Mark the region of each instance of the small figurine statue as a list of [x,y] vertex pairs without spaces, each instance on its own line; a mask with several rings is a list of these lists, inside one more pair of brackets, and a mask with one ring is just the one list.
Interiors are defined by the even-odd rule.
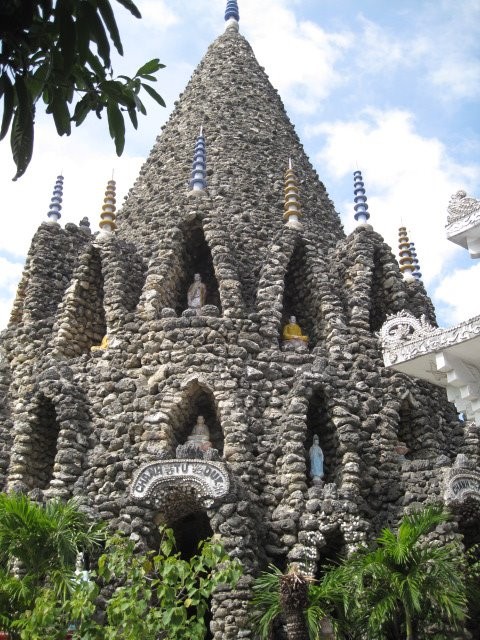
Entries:
[[91,347],[90,349],[92,352],[100,350],[106,350],[108,347],[108,337],[109,336],[105,335],[102,340],[100,345],[96,345]]
[[303,335],[300,326],[296,322],[296,317],[292,315],[289,320],[291,321],[284,326],[283,333],[283,341],[294,341],[298,343],[308,343],[308,336]]
[[309,450],[310,464],[310,474],[312,478],[313,484],[321,484],[324,476],[324,455],[322,450],[319,444],[319,439],[318,435],[314,435],[313,439],[313,443]]
[[194,276],[194,281],[189,288],[187,293],[188,307],[192,309],[196,310],[197,314],[202,306],[204,306],[206,299],[207,289],[205,284],[201,280],[200,274],[196,273]]
[[202,451],[212,448],[212,444],[210,440],[210,434],[209,429],[205,421],[203,416],[199,415],[196,423],[193,429],[191,434],[187,437],[187,444],[193,444],[194,446]]

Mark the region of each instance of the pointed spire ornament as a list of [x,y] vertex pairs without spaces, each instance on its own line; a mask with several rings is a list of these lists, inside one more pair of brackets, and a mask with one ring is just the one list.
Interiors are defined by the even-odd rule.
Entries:
[[203,135],[203,127],[200,127],[200,132],[195,145],[190,184],[191,190],[195,194],[203,192],[206,187],[206,158],[205,139]]
[[400,268],[405,280],[410,281],[414,280],[413,273],[415,269],[410,249],[410,243],[407,235],[406,228],[402,226],[399,229],[399,260]]
[[368,212],[367,198],[365,192],[364,184],[361,171],[358,170],[353,173],[354,179],[354,201],[355,203],[354,208],[355,212],[354,217],[360,226],[361,225],[366,224],[371,215]]
[[296,176],[293,170],[293,164],[290,157],[288,168],[285,174],[285,187],[284,191],[285,195],[284,206],[284,212],[283,216],[286,226],[292,227],[298,229],[302,229],[303,226],[299,219],[302,215],[300,206],[299,193]]
[[410,252],[412,259],[412,260],[414,267],[413,275],[417,280],[421,280],[422,274],[420,270],[419,260],[418,260],[414,242],[410,242]]
[[116,209],[116,201],[115,197],[116,193],[116,183],[113,179],[108,181],[105,193],[104,203],[102,207],[102,211],[100,215],[101,219],[99,225],[102,235],[110,235],[116,228],[116,222],[115,224],[116,217],[115,213]]
[[226,29],[232,28],[238,31],[239,27],[239,19],[240,19],[238,7],[237,0],[227,0],[226,10],[225,13]]
[[57,177],[49,207],[48,216],[49,222],[53,223],[57,223],[61,216],[60,212],[62,208],[61,204],[63,197],[63,181],[64,179],[62,175],[57,176]]

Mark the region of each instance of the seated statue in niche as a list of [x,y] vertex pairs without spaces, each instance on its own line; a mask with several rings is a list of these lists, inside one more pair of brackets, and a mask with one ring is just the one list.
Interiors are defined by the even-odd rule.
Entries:
[[313,484],[322,484],[324,476],[324,455],[322,450],[319,444],[319,439],[318,435],[314,435],[313,439],[313,443],[309,450],[310,464],[310,473],[312,480]]
[[186,445],[187,444],[195,445],[194,446],[202,451],[205,451],[213,447],[210,438],[210,434],[208,426],[205,421],[203,416],[199,415],[197,419],[196,423],[190,435],[188,436]]
[[202,282],[200,274],[196,273],[194,276],[194,281],[190,286],[187,293],[188,306],[190,309],[194,309],[198,313],[201,307],[205,305],[206,300],[207,290],[206,285]]
[[308,336],[303,335],[300,326],[296,323],[296,318],[293,314],[289,319],[289,322],[284,326],[283,333],[283,342],[290,342],[294,344],[304,345],[305,346],[308,342]]
[[109,336],[105,335],[104,336],[100,344],[100,345],[91,346],[90,350],[93,352],[96,351],[102,350],[106,350],[108,347],[108,337]]

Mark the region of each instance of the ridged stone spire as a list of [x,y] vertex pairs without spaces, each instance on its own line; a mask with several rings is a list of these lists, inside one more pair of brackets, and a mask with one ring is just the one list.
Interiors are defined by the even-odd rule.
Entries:
[[410,242],[410,252],[412,259],[412,260],[414,267],[413,275],[417,280],[421,280],[422,274],[420,270],[419,260],[418,260],[414,242]]
[[354,208],[355,212],[354,217],[359,224],[366,224],[371,215],[368,212],[367,198],[365,192],[364,184],[361,171],[358,170],[353,173],[354,179],[354,200],[355,204]]
[[235,0],[227,0],[227,2],[225,14],[226,28],[232,28],[238,31],[239,27],[239,19],[240,19],[237,1]]
[[206,158],[205,139],[203,135],[203,128],[200,126],[200,132],[195,145],[190,184],[193,193],[203,192],[206,187]]
[[302,214],[301,213],[299,197],[299,190],[297,184],[297,179],[293,169],[292,159],[289,159],[289,165],[285,175],[285,182],[284,219],[287,226],[299,229],[303,229],[303,226],[299,220]]
[[57,177],[49,207],[48,216],[49,222],[57,223],[61,216],[60,212],[62,208],[61,204],[63,195],[63,181],[64,179],[62,175],[57,176]]
[[108,181],[105,193],[104,203],[102,207],[102,211],[100,215],[101,219],[99,223],[99,226],[103,234],[111,234],[116,228],[116,222],[115,224],[116,217],[115,213],[116,209],[116,201],[115,197],[116,191],[116,184],[113,179]]
[[410,242],[405,227],[399,227],[399,257],[400,269],[406,281],[414,279],[413,273],[415,269],[410,249]]

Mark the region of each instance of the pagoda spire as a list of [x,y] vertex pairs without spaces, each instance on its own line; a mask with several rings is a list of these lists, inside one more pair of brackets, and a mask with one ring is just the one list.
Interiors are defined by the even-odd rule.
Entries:
[[413,275],[415,268],[411,253],[410,242],[405,227],[399,227],[399,259],[400,269],[406,281],[410,281],[415,279]]
[[369,218],[367,199],[365,192],[364,184],[361,171],[357,170],[353,173],[354,179],[354,201],[355,203],[354,208],[355,212],[354,217],[358,224],[358,225],[362,225],[366,224]]
[[206,158],[205,139],[203,133],[203,127],[200,127],[200,131],[195,144],[190,183],[191,191],[195,193],[203,192],[206,187]]
[[420,271],[419,259],[418,261],[415,245],[414,242],[410,242],[410,252],[412,259],[412,260],[414,267],[413,275],[417,280],[421,280],[422,276],[422,274]]
[[240,19],[238,7],[237,0],[227,0],[226,8],[225,13],[226,29],[232,28],[238,31],[239,27],[239,19]]
[[115,224],[116,216],[115,212],[116,210],[116,201],[115,197],[116,193],[116,181],[112,179],[108,181],[101,213],[100,218],[99,226],[101,230],[101,235],[105,236],[113,233],[116,228],[116,222]]
[[62,208],[63,190],[63,181],[64,179],[62,175],[58,175],[56,180],[54,188],[52,197],[50,203],[49,210],[47,214],[50,223],[57,223],[61,216],[60,212]]
[[299,219],[302,215],[300,206],[299,193],[296,176],[293,170],[292,158],[289,158],[288,168],[285,174],[285,187],[284,191],[285,195],[284,204],[284,214],[283,216],[286,226],[292,227],[298,229],[304,228]]

